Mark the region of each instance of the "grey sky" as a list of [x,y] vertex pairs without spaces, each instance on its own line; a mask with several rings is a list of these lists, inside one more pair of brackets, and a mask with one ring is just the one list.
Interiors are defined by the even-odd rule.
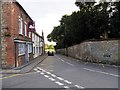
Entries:
[[74,11],[76,11],[80,9],[74,4],[75,2],[75,0],[17,0],[23,7],[30,16],[36,23],[36,28],[37,32],[41,35],[42,30],[44,31],[45,39],[46,43],[47,41],[47,39],[46,38],[49,33],[53,30],[53,27],[59,25],[59,21],[63,15],[68,14],[68,15],[72,13]]

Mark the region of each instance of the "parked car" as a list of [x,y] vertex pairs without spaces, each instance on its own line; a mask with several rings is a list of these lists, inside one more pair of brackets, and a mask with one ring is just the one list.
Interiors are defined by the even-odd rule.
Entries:
[[47,53],[49,57],[50,56],[54,56],[54,52],[47,51],[49,52]]

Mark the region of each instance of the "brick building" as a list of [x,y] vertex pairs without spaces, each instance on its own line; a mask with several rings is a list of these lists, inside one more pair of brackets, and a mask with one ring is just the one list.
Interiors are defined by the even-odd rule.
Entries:
[[2,9],[1,14],[2,12],[2,30],[1,35],[2,51],[2,67],[5,68],[9,68],[18,67],[32,60],[33,58],[33,47],[32,36],[33,30],[32,32],[28,30],[29,28],[29,23],[34,21],[31,18],[20,4],[16,1],[16,2],[12,0],[7,0],[10,2],[2,2]]

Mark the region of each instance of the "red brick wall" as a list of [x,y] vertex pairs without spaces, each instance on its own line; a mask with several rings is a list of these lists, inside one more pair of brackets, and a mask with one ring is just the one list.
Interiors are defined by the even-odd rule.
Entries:
[[[25,35],[24,30],[24,22],[28,23],[31,19],[27,16],[23,9],[20,9],[22,8],[18,5],[19,4],[15,2],[13,3],[7,3],[3,6],[4,10],[3,17],[4,15],[5,20],[4,24],[8,27],[4,27],[6,28],[6,37],[5,35],[6,41],[6,46],[7,44],[6,51],[6,55],[7,55],[6,57],[7,65],[11,67],[14,67],[15,65],[15,46],[14,39],[17,38],[21,40],[30,41],[31,41],[31,39],[27,37],[23,36]],[[19,35],[19,29],[18,22],[19,16],[22,17],[23,21],[23,35]],[[28,32],[27,35],[28,37]],[[18,52],[18,49],[17,50]]]

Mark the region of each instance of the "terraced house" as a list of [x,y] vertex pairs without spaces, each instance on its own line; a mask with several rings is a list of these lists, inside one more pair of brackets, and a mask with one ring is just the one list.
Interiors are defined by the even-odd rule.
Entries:
[[34,25],[35,24],[31,17],[28,14],[24,9],[17,1],[13,0],[9,0],[5,2],[2,2],[2,31],[1,35],[2,49],[2,67],[5,68],[9,68],[18,67],[23,65],[29,62],[34,59],[33,54],[33,43],[35,42],[32,42],[32,33],[36,33]]
[[32,36],[33,46],[33,57],[35,58],[39,56],[39,55],[43,55],[45,53],[44,50],[45,52],[44,47],[45,47],[44,42],[44,35],[42,31],[42,36],[41,36],[36,32],[32,32]]

